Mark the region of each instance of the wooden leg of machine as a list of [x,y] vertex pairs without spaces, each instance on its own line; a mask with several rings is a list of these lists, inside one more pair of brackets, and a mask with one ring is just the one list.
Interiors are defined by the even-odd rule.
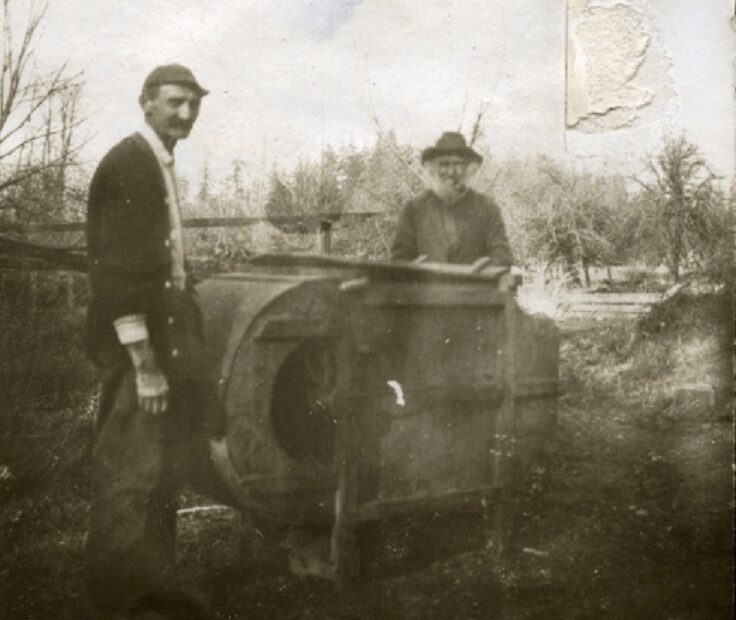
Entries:
[[337,379],[337,383],[333,406],[337,416],[337,423],[335,439],[335,454],[337,466],[337,486],[335,500],[335,518],[331,535],[330,558],[333,578],[338,589],[349,588],[358,581],[360,561],[357,535],[357,514],[358,510],[360,455],[357,424],[360,418],[352,404],[346,401],[345,395],[350,392],[352,385],[351,369],[354,353],[352,340],[347,336],[339,340],[337,352],[337,366],[340,370]]
[[493,548],[499,558],[504,556],[510,549],[513,544],[517,526],[517,514],[518,510],[517,506],[519,489],[518,484],[518,474],[512,461],[507,464],[508,469],[501,484],[497,489],[495,505],[493,515]]
[[[496,556],[500,558],[507,552],[514,515],[512,503],[513,499],[508,484],[505,473],[500,475],[494,476],[496,480],[494,484],[496,491],[494,498],[492,539],[493,549]],[[497,459],[496,466],[502,465],[497,461],[502,459]]]
[[496,415],[494,426],[494,454],[493,485],[496,490],[496,504],[494,512],[494,548],[499,558],[507,551],[513,530],[515,515],[515,486],[516,477],[515,466],[517,446],[516,401],[516,363],[515,348],[518,325],[518,318],[512,290],[510,291],[504,309],[505,334],[502,358],[500,361],[503,371],[504,400]]
[[514,417],[513,398],[507,397],[498,414],[495,425],[493,459],[493,485],[496,490],[493,517],[493,547],[497,556],[501,556],[507,551],[513,530],[515,515],[516,470],[515,464],[516,456],[516,439]]
[[510,521],[512,516],[510,508],[508,495],[504,489],[499,489],[496,499],[493,516],[493,550],[496,557],[500,559],[504,556],[507,550],[510,527]]
[[[333,577],[338,588],[343,589],[354,585],[358,580],[360,561],[355,520],[358,480],[357,469],[350,455],[340,449],[340,465],[335,505],[335,521],[333,526],[331,542],[331,562],[333,569]],[[343,431],[340,435],[349,433]]]

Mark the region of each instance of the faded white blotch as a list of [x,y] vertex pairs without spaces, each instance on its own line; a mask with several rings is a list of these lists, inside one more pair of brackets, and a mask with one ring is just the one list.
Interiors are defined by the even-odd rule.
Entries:
[[406,406],[406,403],[402,387],[400,383],[391,379],[390,381],[387,381],[387,386],[391,387],[395,394],[396,398],[396,404],[402,407]]

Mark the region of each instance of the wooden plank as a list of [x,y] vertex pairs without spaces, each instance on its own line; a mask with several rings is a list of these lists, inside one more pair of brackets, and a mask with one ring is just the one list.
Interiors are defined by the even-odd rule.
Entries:
[[29,272],[33,271],[42,272],[54,272],[67,271],[75,273],[81,276],[86,275],[86,268],[82,269],[82,264],[72,266],[64,264],[53,263],[40,258],[20,257],[3,256],[0,251],[0,272],[5,272],[9,273],[16,272]]
[[585,293],[573,292],[562,295],[562,303],[582,303],[605,304],[648,304],[655,303],[661,299],[663,295],[656,293]]
[[413,515],[460,511],[483,511],[485,501],[492,499],[498,490],[495,486],[489,485],[470,489],[453,491],[439,495],[432,495],[392,499],[376,500],[364,503],[358,507],[356,515],[357,521],[362,522],[373,521]]
[[76,249],[46,246],[25,241],[0,237],[0,254],[20,259],[27,258],[41,259],[57,265],[61,267],[77,271],[87,271],[87,263],[85,253]]
[[594,313],[588,312],[569,312],[564,315],[563,321],[571,319],[580,319],[592,322],[599,320],[618,320],[623,321],[636,319],[644,314],[621,313],[611,312],[598,312]]
[[595,321],[575,320],[568,321],[565,321],[558,323],[558,327],[563,334],[570,334],[598,327],[599,323]]
[[[289,252],[257,255],[248,261],[252,264],[260,266],[295,268],[351,268],[365,272],[372,282],[399,282],[403,283],[422,282],[471,282],[476,283],[485,282],[498,286],[501,279],[512,271],[507,267],[487,267],[477,272],[473,270],[472,265],[437,263],[409,263],[366,260],[306,253]],[[519,277],[512,272],[510,282],[517,285]]]
[[511,298],[510,294],[489,287],[469,286],[458,284],[432,284],[419,282],[414,284],[398,283],[388,283],[377,285],[365,290],[362,300],[366,306],[496,306],[502,307],[506,305]]
[[22,225],[16,224],[6,224],[0,225],[0,232],[14,232],[18,233],[45,232],[80,232],[85,231],[86,223],[82,221],[80,222],[64,222],[37,224],[26,224]]
[[[187,218],[183,220],[183,227],[188,228],[223,228],[248,226],[263,222],[275,224],[302,223],[315,225],[323,220],[339,220],[347,223],[358,222],[380,214],[383,212],[352,212],[348,213],[328,212],[322,213],[265,217],[213,217]],[[77,222],[61,222],[23,225],[13,224],[0,225],[0,232],[80,232],[85,230],[86,222],[79,221]]]
[[350,212],[346,213],[334,212],[323,213],[262,217],[216,217],[188,218],[184,220],[183,225],[186,228],[235,227],[248,226],[263,222],[274,224],[308,224],[316,226],[323,221],[340,221],[346,223],[356,223],[383,213],[381,212]]
[[652,307],[648,305],[636,304],[618,304],[614,305],[598,304],[573,304],[566,310],[570,312],[584,312],[595,313],[599,312],[606,313],[635,314],[648,312],[647,311]]
[[324,280],[322,276],[314,274],[305,274],[279,273],[275,272],[261,273],[242,271],[234,271],[236,272],[218,273],[211,277],[220,280],[232,280],[246,282],[302,282]]

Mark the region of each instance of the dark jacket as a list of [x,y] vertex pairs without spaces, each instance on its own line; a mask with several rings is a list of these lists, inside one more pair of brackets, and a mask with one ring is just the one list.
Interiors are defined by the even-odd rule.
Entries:
[[400,214],[391,251],[391,260],[410,261],[425,254],[430,262],[471,263],[482,257],[490,257],[493,265],[508,266],[513,263],[513,257],[506,235],[503,220],[498,207],[491,198],[470,190],[453,206],[444,205],[434,193],[428,190],[406,203]]
[[[156,157],[148,144],[140,134],[133,134],[112,148],[102,160],[95,172],[90,187],[87,218],[87,246],[91,296],[87,320],[87,349],[93,361],[103,367],[125,366],[130,363],[127,353],[119,343],[113,323],[118,317],[134,314],[145,314],[150,338],[159,362],[165,367],[172,351],[175,331],[199,329],[199,317],[195,302],[189,303],[171,290],[171,253],[169,245],[170,227],[164,180]],[[194,307],[185,309],[188,325],[177,325],[172,316],[181,314],[181,304]]]

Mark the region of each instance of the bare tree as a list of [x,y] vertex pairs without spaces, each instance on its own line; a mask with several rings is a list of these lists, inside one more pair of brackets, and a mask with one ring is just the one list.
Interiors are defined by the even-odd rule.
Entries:
[[622,178],[575,173],[546,158],[542,158],[533,164],[510,162],[503,168],[504,182],[499,192],[502,202],[508,206],[506,213],[512,243],[524,264],[542,263],[547,270],[553,266],[561,266],[574,282],[591,286],[589,267],[608,264],[618,258],[623,251],[621,240],[629,219],[627,195]]
[[2,0],[2,63],[0,67],[0,212],[9,211],[16,216],[25,210],[32,211],[40,205],[19,189],[31,183],[43,197],[44,211],[49,211],[49,205],[61,208],[66,187],[66,171],[73,165],[80,146],[75,140],[75,130],[81,123],[78,106],[81,87],[81,74],[70,74],[65,63],[48,72],[41,72],[34,61],[34,51],[39,35],[39,27],[46,13],[46,4],[39,5],[32,0],[26,5],[27,11],[26,21],[18,38],[14,30],[15,18],[12,12],[22,10],[12,6],[12,0]]
[[483,136],[483,121],[491,103],[487,101],[481,103],[475,118],[471,131],[469,143],[471,147]]
[[660,152],[645,163],[647,178],[634,177],[642,188],[642,202],[644,229],[654,259],[665,261],[675,281],[680,278],[682,268],[687,264],[707,261],[721,242],[726,226],[724,197],[717,184],[717,178],[708,167],[697,146],[682,136],[675,139],[668,139]]

